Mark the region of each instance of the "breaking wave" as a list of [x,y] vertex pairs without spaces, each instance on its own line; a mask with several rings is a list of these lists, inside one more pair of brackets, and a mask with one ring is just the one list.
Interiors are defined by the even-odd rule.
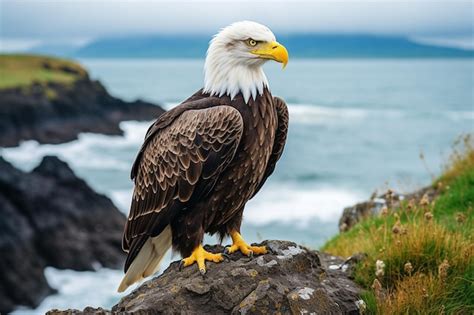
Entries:
[[54,288],[58,290],[58,294],[48,296],[36,309],[19,308],[11,314],[24,315],[30,315],[43,314],[52,309],[68,309],[72,308],[79,309],[83,309],[87,306],[93,305],[98,307],[100,306],[109,308],[113,305],[118,302],[122,294],[118,294],[115,289],[123,276],[122,270],[114,270],[101,268],[96,271],[89,271],[81,272],[70,270],[59,270],[51,267],[45,268],[45,275],[49,284]]
[[135,155],[130,155],[128,151],[136,152],[143,140],[150,122],[144,122],[128,121],[120,123],[120,126],[124,132],[124,136],[115,136],[87,133],[83,133],[79,134],[78,139],[67,143],[54,145],[50,144],[40,144],[36,141],[32,140],[22,142],[18,147],[8,148],[0,148],[0,152],[6,159],[10,161],[16,166],[24,170],[30,170],[36,166],[45,155],[55,155],[65,161],[74,169],[107,169],[129,171],[130,167],[130,161]]
[[259,194],[252,200],[248,203],[245,212],[245,221],[257,225],[262,225],[279,222],[304,226],[313,219],[324,222],[337,222],[344,208],[364,199],[365,193],[333,187],[308,187],[303,188],[295,185],[274,184],[265,186]]

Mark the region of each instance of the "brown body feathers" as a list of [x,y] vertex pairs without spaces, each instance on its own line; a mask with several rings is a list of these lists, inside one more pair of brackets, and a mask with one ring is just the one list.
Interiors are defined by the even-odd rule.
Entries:
[[240,230],[242,215],[246,202],[255,195],[273,171],[282,153],[286,139],[288,124],[288,113],[286,105],[281,99],[273,97],[266,87],[263,94],[245,103],[240,93],[232,101],[228,96],[212,97],[199,91],[180,105],[162,115],[148,130],[144,143],[134,163],[131,175],[135,185],[131,208],[124,234],[123,247],[128,253],[125,271],[127,270],[149,237],[157,237],[169,226],[171,227],[172,245],[185,257],[190,255],[193,249],[201,243],[205,233],[218,233],[222,238],[232,230]]

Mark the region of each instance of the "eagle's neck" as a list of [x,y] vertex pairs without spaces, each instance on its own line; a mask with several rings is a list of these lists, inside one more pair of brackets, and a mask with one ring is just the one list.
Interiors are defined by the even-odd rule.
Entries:
[[219,96],[228,95],[232,100],[240,91],[247,104],[251,96],[255,100],[258,94],[262,95],[265,87],[268,87],[268,82],[261,65],[254,65],[243,64],[238,59],[233,62],[222,58],[218,58],[218,54],[214,52],[208,52],[205,64],[205,79],[204,92]]

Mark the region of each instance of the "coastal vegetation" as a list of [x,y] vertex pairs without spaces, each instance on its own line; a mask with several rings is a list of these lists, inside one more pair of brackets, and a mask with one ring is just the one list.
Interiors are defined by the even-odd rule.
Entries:
[[0,57],[0,89],[27,87],[35,83],[39,84],[54,83],[70,84],[79,79],[87,77],[87,73],[83,67],[72,61],[64,59],[37,55],[9,54],[2,54]]
[[369,217],[355,226],[347,232],[340,234],[328,242],[322,249],[334,255],[349,256],[355,253],[366,253],[368,258],[358,263],[354,276],[356,281],[366,290],[363,294],[366,314],[474,314],[474,244],[473,239],[474,177],[474,139],[470,136],[466,136],[456,142],[453,153],[442,175],[432,183],[439,195],[432,201],[425,195],[419,200],[404,200],[398,208],[394,209],[383,207],[378,216]]

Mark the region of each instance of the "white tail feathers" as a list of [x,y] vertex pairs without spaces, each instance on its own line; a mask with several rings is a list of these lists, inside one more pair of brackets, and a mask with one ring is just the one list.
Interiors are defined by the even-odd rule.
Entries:
[[155,273],[158,269],[161,261],[166,253],[170,249],[172,236],[169,224],[157,237],[149,238],[145,243],[137,256],[133,261],[122,280],[118,289],[118,292],[123,292],[131,285],[138,281]]

